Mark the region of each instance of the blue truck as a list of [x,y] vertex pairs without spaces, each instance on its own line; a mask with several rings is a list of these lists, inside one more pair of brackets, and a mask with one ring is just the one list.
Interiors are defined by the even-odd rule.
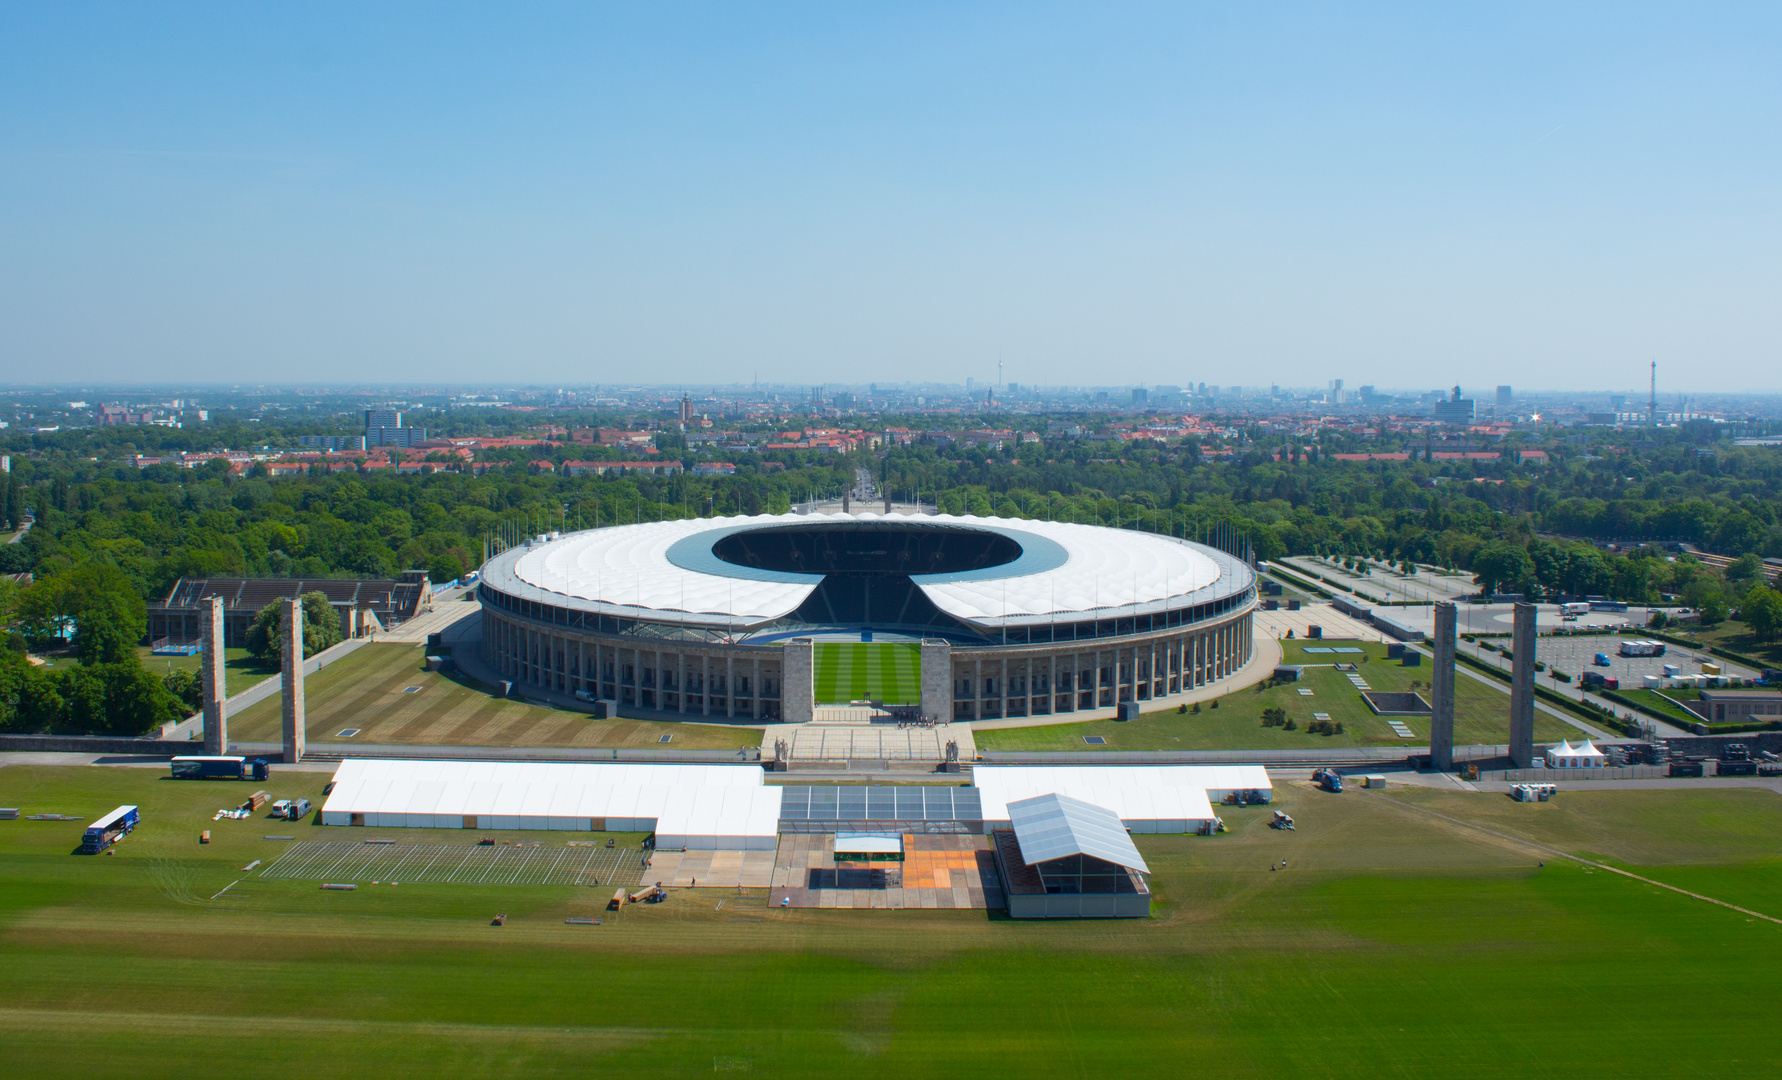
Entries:
[[172,779],[203,779],[264,780],[268,778],[269,770],[266,760],[259,758],[250,759],[240,756],[176,756],[171,761]]
[[85,830],[80,851],[85,854],[100,854],[134,829],[141,819],[136,805],[122,805],[93,823]]

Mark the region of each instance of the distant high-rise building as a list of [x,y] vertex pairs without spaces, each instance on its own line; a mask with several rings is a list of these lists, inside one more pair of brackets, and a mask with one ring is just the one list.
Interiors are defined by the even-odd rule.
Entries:
[[385,409],[369,409],[364,412],[366,425],[364,439],[365,446],[389,446],[408,447],[423,443],[427,440],[426,429],[402,426],[403,415],[399,410]]
[[1627,400],[1627,395],[1623,394],[1618,394],[1614,395],[1610,395],[1609,400],[1611,407],[1611,411],[1618,414],[1625,411]]
[[1472,424],[1476,419],[1476,401],[1461,397],[1461,389],[1458,385],[1453,388],[1451,397],[1446,400],[1437,400],[1434,405],[1434,418],[1438,423],[1457,424]]
[[1510,385],[1499,385],[1496,389],[1496,406],[1500,408],[1506,408],[1512,405],[1513,401],[1512,388]]
[[966,389],[968,396],[975,396],[975,391],[976,387],[975,378],[968,376],[966,380]]
[[684,393],[679,405],[679,422],[684,425],[692,422],[693,418],[693,407],[690,398],[690,394]]
[[1143,388],[1133,388],[1131,391],[1131,400],[1134,405],[1141,405],[1148,402],[1149,394],[1147,389]]

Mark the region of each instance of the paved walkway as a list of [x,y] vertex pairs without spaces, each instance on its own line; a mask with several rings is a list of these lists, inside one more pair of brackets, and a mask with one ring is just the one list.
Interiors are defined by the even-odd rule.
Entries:
[[474,596],[473,590],[461,586],[434,594],[431,610],[404,622],[394,629],[378,635],[377,641],[396,643],[420,644],[425,642],[429,634],[443,631],[466,615],[480,613],[480,602],[464,599],[466,595]]
[[977,755],[971,725],[964,723],[945,724],[928,727],[899,727],[894,723],[813,723],[781,726],[770,730],[763,743],[763,757],[773,759],[773,740],[786,737],[790,745],[788,760],[801,762],[854,760],[896,762],[944,762],[947,742],[957,741],[959,760],[969,762]]
[[651,855],[649,865],[641,871],[642,881],[651,884],[659,882],[665,886],[689,887],[766,888],[771,884],[775,866],[776,853],[771,851],[737,850],[691,850],[684,852],[656,852]]

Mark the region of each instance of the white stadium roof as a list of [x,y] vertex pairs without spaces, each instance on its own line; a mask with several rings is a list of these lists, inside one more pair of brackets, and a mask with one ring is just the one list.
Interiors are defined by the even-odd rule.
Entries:
[[989,625],[1067,615],[1143,614],[1202,603],[1249,587],[1253,577],[1242,561],[1211,548],[1160,535],[1082,524],[946,515],[836,514],[742,516],[661,522],[584,531],[513,548],[490,560],[484,575],[488,585],[524,598],[634,617],[663,617],[753,625],[794,613],[822,579],[822,575],[772,572],[725,562],[711,553],[711,545],[738,531],[827,524],[874,523],[991,531],[1016,541],[1023,555],[1006,565],[956,574],[914,575],[912,579],[941,611],[966,622]]

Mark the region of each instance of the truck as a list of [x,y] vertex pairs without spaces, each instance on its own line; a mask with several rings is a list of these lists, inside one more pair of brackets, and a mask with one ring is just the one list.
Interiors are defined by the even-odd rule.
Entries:
[[1619,644],[1618,655],[1625,657],[1657,657],[1666,655],[1666,646],[1664,642],[1653,640],[1624,640]]
[[104,851],[130,832],[139,824],[140,817],[137,805],[122,805],[95,821],[86,829],[82,839],[81,852],[85,854],[97,854]]
[[171,776],[175,779],[201,779],[266,780],[270,774],[266,760],[261,758],[250,759],[240,756],[220,756],[192,755],[173,757],[171,764]]
[[1588,614],[1591,610],[1591,604],[1584,602],[1564,603],[1559,606],[1561,614],[1565,616],[1576,616]]
[[1334,770],[1321,768],[1314,771],[1311,779],[1324,790],[1335,793],[1340,793],[1343,789],[1343,783],[1342,776]]
[[298,821],[302,820],[308,816],[312,808],[310,800],[304,798],[276,800],[272,805],[272,817],[285,820]]

